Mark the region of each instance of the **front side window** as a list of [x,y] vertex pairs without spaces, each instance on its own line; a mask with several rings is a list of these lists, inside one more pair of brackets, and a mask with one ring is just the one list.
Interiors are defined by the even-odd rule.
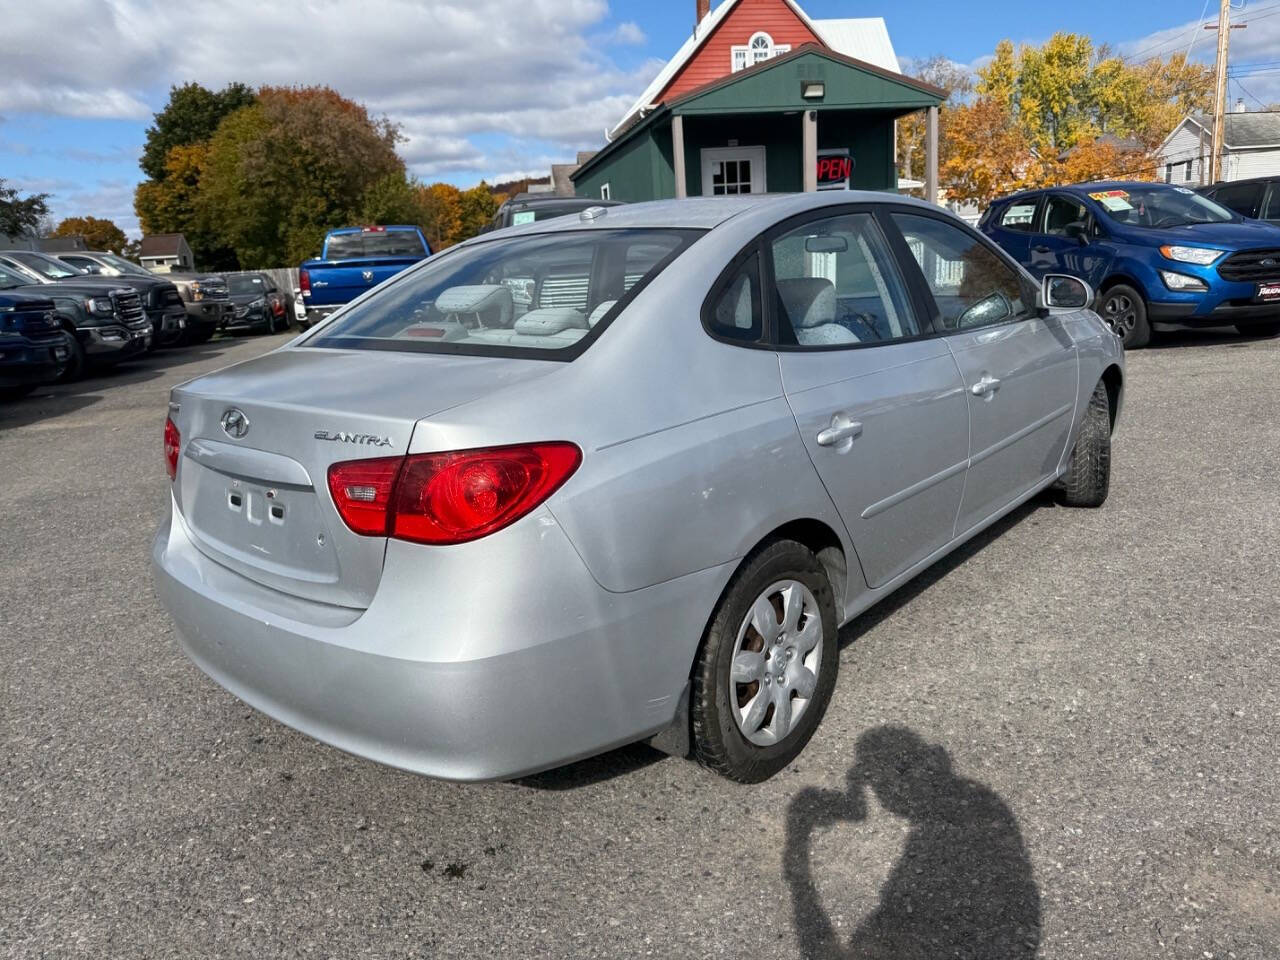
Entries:
[[113,267],[119,271],[122,275],[130,275],[151,276],[146,270],[137,264],[117,255],[110,253],[105,253],[100,255],[100,260]]
[[1234,184],[1220,188],[1216,193],[1214,199],[1217,203],[1230,209],[1244,217],[1256,219],[1259,215],[1259,208],[1261,204],[1264,185],[1260,184]]
[[1068,237],[1067,228],[1070,224],[1076,223],[1086,227],[1089,219],[1088,210],[1081,201],[1066,196],[1056,195],[1050,197],[1046,205],[1044,234]]
[[1029,200],[1015,202],[1006,207],[1000,217],[999,226],[1004,229],[1021,232],[1029,232],[1033,230],[1033,221],[1036,208],[1036,201],[1034,198]]
[[976,237],[956,226],[934,218],[904,213],[893,213],[892,218],[901,231],[918,264],[938,309],[942,326],[949,330],[959,330],[1005,322],[1024,316],[1028,312],[1027,295],[1021,275]]
[[817,347],[887,342],[919,336],[922,331],[911,309],[903,282],[883,236],[870,213],[854,213],[809,222],[773,240],[771,245],[775,282],[774,308],[778,344]]
[[592,333],[612,320],[639,287],[650,280],[701,234],[697,231],[659,228],[643,228],[522,235],[460,247],[405,274],[368,299],[351,307],[306,342],[306,346],[415,352],[541,356],[548,359],[572,359],[592,338]]

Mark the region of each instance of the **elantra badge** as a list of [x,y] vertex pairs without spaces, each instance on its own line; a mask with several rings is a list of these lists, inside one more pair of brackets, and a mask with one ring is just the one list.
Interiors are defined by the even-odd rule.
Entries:
[[248,432],[250,425],[250,421],[243,411],[233,407],[226,410],[221,416],[220,423],[225,434],[234,439],[242,439]]
[[362,445],[382,447],[388,447],[392,446],[391,438],[382,436],[341,432],[332,432],[325,430],[317,430],[314,434],[315,439],[319,440],[341,442]]

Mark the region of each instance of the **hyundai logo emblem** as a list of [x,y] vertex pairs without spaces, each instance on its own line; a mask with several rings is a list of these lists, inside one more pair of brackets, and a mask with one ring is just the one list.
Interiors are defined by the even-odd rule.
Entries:
[[372,270],[363,270],[362,275],[363,279],[367,282],[371,282],[373,280],[374,274]]
[[242,439],[247,433],[250,426],[250,421],[243,411],[233,407],[226,410],[219,421],[225,434],[234,439]]

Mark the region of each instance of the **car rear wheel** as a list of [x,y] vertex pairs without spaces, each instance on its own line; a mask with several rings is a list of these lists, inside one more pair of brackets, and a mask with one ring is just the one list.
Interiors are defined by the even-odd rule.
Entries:
[[702,764],[731,779],[745,783],[761,782],[786,766],[800,753],[819,723],[831,697],[838,668],[838,636],[832,588],[822,564],[812,552],[796,541],[778,540],[757,551],[731,581],[714,614],[695,663],[690,708],[694,755]]
[[1117,336],[1121,338],[1126,349],[1136,349],[1147,345],[1151,335],[1145,302],[1140,292],[1126,284],[1118,284],[1107,289],[1101,296],[1098,313]]
[[1075,507],[1099,507],[1106,501],[1109,490],[1111,451],[1111,431],[1110,398],[1105,383],[1099,381],[1089,401],[1067,471],[1056,485],[1063,505]]

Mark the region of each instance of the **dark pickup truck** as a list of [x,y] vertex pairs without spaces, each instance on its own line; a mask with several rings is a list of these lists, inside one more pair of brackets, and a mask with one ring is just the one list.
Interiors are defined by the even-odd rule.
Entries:
[[54,302],[50,299],[25,293],[11,293],[5,287],[21,286],[0,278],[0,400],[16,399],[42,384],[51,382],[61,376],[69,360],[68,336],[63,330],[56,315]]
[[306,325],[310,326],[378,284],[429,256],[431,251],[425,237],[416,226],[381,226],[350,227],[328,231],[320,257],[302,262],[299,272],[299,284],[306,312]]

